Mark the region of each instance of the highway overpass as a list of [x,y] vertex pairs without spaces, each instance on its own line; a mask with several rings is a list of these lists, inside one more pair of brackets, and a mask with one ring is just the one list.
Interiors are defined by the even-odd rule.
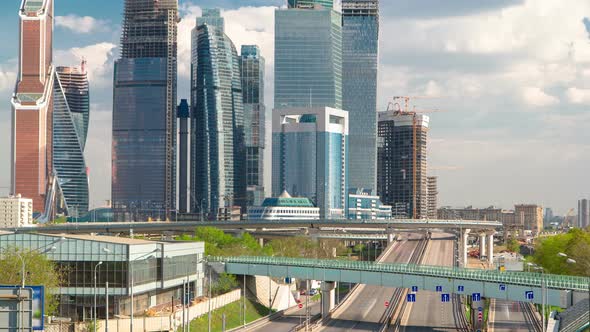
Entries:
[[502,224],[494,221],[446,220],[427,220],[393,219],[391,220],[305,220],[299,221],[295,220],[275,221],[258,220],[250,221],[208,221],[204,222],[196,221],[168,222],[122,222],[100,223],[72,223],[40,225],[33,227],[11,228],[1,230],[19,233],[27,233],[34,232],[52,234],[67,233],[71,234],[104,233],[123,233],[128,234],[132,232],[142,234],[155,234],[163,232],[192,232],[195,228],[211,226],[222,229],[234,229],[261,230],[265,228],[333,228],[340,229],[355,228],[378,229],[403,229],[422,230],[433,229],[452,230],[469,229],[474,232],[481,231],[491,231],[502,228]]
[[542,295],[542,284],[546,290],[547,304],[563,307],[568,307],[580,300],[588,297],[588,288],[590,278],[522,272],[503,272],[492,270],[471,269],[422,265],[387,263],[360,262],[341,260],[328,260],[267,257],[210,257],[209,261],[223,263],[227,273],[242,275],[260,275],[281,278],[292,278],[322,280],[328,282],[343,282],[403,288],[433,291],[448,294],[472,295],[477,294],[482,297],[524,302],[541,303]]

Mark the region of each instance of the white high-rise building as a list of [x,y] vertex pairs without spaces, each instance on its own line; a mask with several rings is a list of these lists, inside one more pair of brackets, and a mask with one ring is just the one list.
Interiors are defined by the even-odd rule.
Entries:
[[9,228],[29,226],[33,224],[33,200],[28,198],[23,198],[19,195],[13,196],[0,198],[0,228]]

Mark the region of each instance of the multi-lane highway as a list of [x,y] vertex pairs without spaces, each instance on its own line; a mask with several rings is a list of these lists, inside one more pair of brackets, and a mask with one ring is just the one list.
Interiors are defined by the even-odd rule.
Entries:
[[490,322],[489,326],[489,330],[495,332],[538,332],[536,324],[538,321],[537,313],[533,312],[528,303],[523,303],[501,300],[491,299],[489,318]]
[[[385,302],[391,301],[396,289],[370,285],[360,285],[356,292],[339,308],[333,314],[331,320],[326,323],[320,331],[332,332],[345,331],[378,331],[389,316],[386,312]],[[383,260],[383,262],[409,262],[414,253],[421,248],[419,245],[424,235],[418,234],[409,234],[398,243]]]
[[[407,304],[404,311],[401,316],[400,330],[405,331],[456,331],[460,323],[458,315],[456,314],[457,306],[452,302],[442,302],[440,293],[425,291],[419,291],[416,295],[416,302]],[[424,264],[431,265],[452,266],[454,263],[454,236],[449,234],[439,233],[433,233],[422,262]]]

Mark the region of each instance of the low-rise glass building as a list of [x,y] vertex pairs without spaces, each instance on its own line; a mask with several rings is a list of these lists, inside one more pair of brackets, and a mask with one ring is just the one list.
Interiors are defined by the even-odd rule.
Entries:
[[[110,317],[117,315],[129,315],[131,311],[131,294],[133,294],[134,306],[133,310],[135,314],[143,313],[148,308],[182,298],[183,284],[188,281],[192,299],[202,295],[202,280],[205,274],[203,264],[204,242],[161,242],[109,236],[74,235],[25,234],[8,233],[0,235],[0,252],[12,248],[27,251],[35,251],[45,254],[49,260],[54,261],[63,273],[63,284],[59,289],[49,290],[60,295],[59,317],[70,317],[74,320],[85,320],[89,318],[94,304],[94,271],[97,275],[97,317],[104,317],[107,309]],[[108,283],[109,308],[105,306],[105,298],[106,282]]]

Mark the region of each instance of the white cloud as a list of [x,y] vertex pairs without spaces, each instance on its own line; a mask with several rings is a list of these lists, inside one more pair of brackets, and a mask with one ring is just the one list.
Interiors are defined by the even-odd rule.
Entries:
[[550,95],[546,93],[541,89],[537,87],[525,87],[522,92],[522,95],[524,102],[531,106],[538,107],[543,107],[555,105],[559,103],[559,99],[554,96]]
[[87,63],[88,78],[92,86],[107,86],[112,85],[113,55],[116,45],[108,42],[103,42],[96,44],[90,45],[83,47],[77,47],[66,50],[57,50],[54,55],[56,65],[71,66],[79,64],[82,58],[86,59]]
[[590,89],[582,89],[574,87],[570,87],[566,92],[566,95],[570,103],[577,104],[586,104],[586,105],[590,104]]
[[0,92],[5,92],[10,91],[14,88],[16,81],[17,74],[16,71],[8,69],[3,66],[0,66]]
[[103,31],[109,31],[108,21],[99,19],[89,16],[80,16],[71,14],[64,16],[55,16],[55,26],[60,27],[70,30],[75,33],[80,34],[86,34]]

